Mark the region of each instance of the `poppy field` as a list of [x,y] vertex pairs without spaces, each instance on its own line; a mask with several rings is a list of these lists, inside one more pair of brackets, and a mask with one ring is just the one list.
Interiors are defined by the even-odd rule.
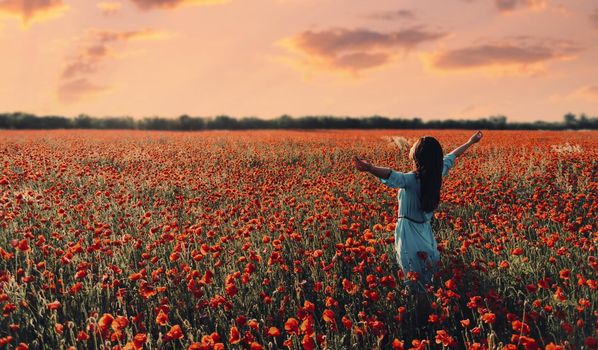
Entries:
[[355,154],[399,171],[412,171],[407,152],[417,137],[430,134],[439,140],[446,154],[469,139],[471,131],[442,130],[216,131],[184,133],[176,132],[71,130],[67,131],[0,131],[0,349],[558,349],[598,349],[598,224],[598,131],[485,131],[484,139],[459,158],[442,185],[441,202],[432,223],[442,257],[434,285],[428,286],[433,308],[424,324],[416,318],[415,299],[404,287],[405,276],[400,272],[393,245],[397,208],[396,191],[352,167]]

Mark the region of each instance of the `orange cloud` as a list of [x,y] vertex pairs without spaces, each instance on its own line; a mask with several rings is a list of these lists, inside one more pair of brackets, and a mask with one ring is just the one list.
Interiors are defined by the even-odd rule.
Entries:
[[427,55],[423,55],[423,60],[429,68],[444,71],[460,71],[481,70],[491,73],[524,74],[537,73],[542,71],[548,62],[573,58],[582,49],[569,42],[555,40],[551,41],[540,41],[532,42],[528,38],[522,37],[517,39],[500,42],[489,42],[468,47],[440,52]]
[[598,102],[598,85],[587,85],[589,86],[584,86],[576,90],[570,97],[582,98],[588,100],[596,102]]
[[[75,102],[80,97],[91,95],[107,90],[108,86],[101,86],[93,83],[89,80],[96,73],[107,60],[111,59],[118,58],[118,47],[123,43],[136,40],[153,39],[163,38],[166,34],[150,29],[145,30],[114,32],[116,31],[89,30],[81,40],[76,50],[76,54],[68,58],[60,77],[61,82],[58,92],[59,99],[63,102]],[[76,92],[77,88],[81,89],[80,93]]]
[[2,0],[0,3],[0,13],[10,16],[19,17],[25,25],[37,21],[42,21],[48,19],[54,18],[59,16],[68,9],[68,7],[63,0]]
[[97,8],[101,10],[104,15],[107,16],[113,15],[119,12],[122,7],[122,3],[118,2],[100,2],[96,4]]
[[107,91],[109,87],[96,85],[91,82],[86,78],[78,78],[78,79],[66,81],[62,83],[59,87],[57,92],[58,98],[61,102],[66,103],[71,103],[86,99],[94,95]]
[[178,7],[182,5],[208,5],[223,4],[228,2],[231,0],[131,0],[137,7],[143,10],[158,9],[172,9]]
[[548,0],[495,0],[495,5],[499,11],[504,12],[511,12],[519,8],[528,8],[534,10],[543,10],[547,8],[548,4]]
[[151,38],[157,32],[147,29],[146,30],[121,32],[103,31],[92,30],[88,32],[75,57],[71,58],[63,70],[61,77],[67,79],[75,77],[84,74],[88,74],[96,72],[100,64],[106,59],[110,57],[114,57],[114,44],[134,40],[146,38]]
[[340,71],[357,76],[360,71],[381,66],[390,62],[402,52],[408,51],[425,42],[437,40],[447,35],[446,33],[426,30],[420,27],[414,27],[408,29],[388,33],[378,32],[366,29],[332,29],[320,31],[305,31],[295,36],[280,40],[277,44],[283,46],[289,51],[301,54],[307,58],[299,61],[300,66]]

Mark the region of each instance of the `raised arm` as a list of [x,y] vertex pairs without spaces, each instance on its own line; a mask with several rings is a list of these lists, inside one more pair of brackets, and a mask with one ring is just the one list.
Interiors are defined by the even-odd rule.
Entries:
[[481,131],[477,131],[474,135],[472,135],[468,141],[462,145],[456,148],[451,152],[448,154],[452,154],[456,156],[454,157],[457,157],[464,153],[469,147],[476,143],[480,141],[483,136]]
[[370,163],[366,161],[355,156],[354,161],[355,168],[359,171],[368,172],[378,177],[378,178],[387,179],[390,177],[392,170],[388,168],[377,167]]
[[355,168],[359,171],[368,172],[376,176],[380,182],[391,188],[402,188],[406,186],[406,181],[404,173],[398,172],[388,168],[378,167],[373,165],[367,161],[355,156],[353,159]]

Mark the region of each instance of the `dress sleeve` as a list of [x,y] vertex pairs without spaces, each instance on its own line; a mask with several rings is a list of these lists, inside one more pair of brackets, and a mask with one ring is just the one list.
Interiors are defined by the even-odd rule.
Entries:
[[447,154],[443,159],[443,167],[442,176],[446,176],[448,173],[449,169],[450,169],[453,167],[456,156],[453,154]]
[[404,173],[391,170],[391,172],[390,176],[386,179],[378,178],[381,182],[389,187],[394,188],[404,188],[406,184],[405,175]]

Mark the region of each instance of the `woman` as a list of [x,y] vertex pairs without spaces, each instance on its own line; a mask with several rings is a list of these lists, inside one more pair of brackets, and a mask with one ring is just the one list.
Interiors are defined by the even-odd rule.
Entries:
[[443,151],[441,145],[435,138],[428,136],[421,137],[411,148],[409,155],[413,162],[414,170],[410,172],[400,172],[387,168],[377,167],[362,159],[355,157],[354,162],[355,168],[359,171],[368,172],[376,176],[384,184],[393,188],[401,188],[398,192],[398,219],[395,231],[395,247],[400,267],[408,278],[406,285],[415,292],[425,292],[425,285],[431,283],[439,258],[439,253],[430,223],[434,210],[439,206],[442,176],[446,176],[453,165],[456,158],[462,154],[472,145],[480,141],[482,134],[479,130],[467,142],[443,157]]

